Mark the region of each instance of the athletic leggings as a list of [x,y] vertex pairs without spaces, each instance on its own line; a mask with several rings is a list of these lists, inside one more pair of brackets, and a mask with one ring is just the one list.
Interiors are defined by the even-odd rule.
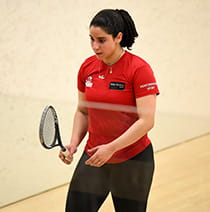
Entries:
[[116,212],[146,212],[147,201],[152,181],[154,169],[154,164],[153,149],[151,143],[145,150],[136,156],[124,162],[115,164],[106,164],[99,168],[85,165],[85,161],[90,157],[84,152],[76,168],[70,184],[69,190],[66,203],[66,212],[97,212],[105,200],[110,191],[114,206]]

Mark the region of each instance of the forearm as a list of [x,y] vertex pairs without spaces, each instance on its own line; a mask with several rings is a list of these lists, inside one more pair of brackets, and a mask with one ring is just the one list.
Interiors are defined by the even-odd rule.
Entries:
[[111,146],[109,147],[114,149],[114,153],[115,152],[124,148],[134,143],[142,137],[152,128],[154,124],[154,120],[149,120],[139,119],[126,131],[120,136],[112,142],[108,144]]
[[77,110],[74,117],[72,133],[70,144],[71,145],[77,147],[78,147],[81,142],[85,136],[87,132],[88,126],[88,117],[87,113],[83,112],[78,109]]

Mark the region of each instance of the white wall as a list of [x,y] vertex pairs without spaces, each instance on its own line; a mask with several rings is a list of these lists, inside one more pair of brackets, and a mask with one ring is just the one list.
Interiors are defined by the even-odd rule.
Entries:
[[210,75],[210,46],[209,42],[210,32],[209,24],[210,20],[210,0],[178,0],[174,1],[160,0],[133,0],[129,1],[125,0],[118,2],[108,0],[104,2],[93,0],[0,0],[0,113],[1,120],[0,129],[0,206],[16,201],[68,182],[82,149],[81,147],[73,165],[69,167],[62,164],[57,157],[58,149],[49,151],[42,149],[39,143],[38,130],[41,113],[46,104],[52,104],[57,108],[64,143],[68,143],[72,124],[72,117],[76,104],[76,75],[79,67],[83,60],[92,53],[89,45],[88,26],[90,20],[97,11],[104,8],[123,8],[129,11],[136,23],[140,36],[132,51],[148,61],[154,69],[159,85],[161,94],[158,98],[158,108],[156,125],[151,134],[156,151],[200,135],[209,131],[210,117],[209,79]]

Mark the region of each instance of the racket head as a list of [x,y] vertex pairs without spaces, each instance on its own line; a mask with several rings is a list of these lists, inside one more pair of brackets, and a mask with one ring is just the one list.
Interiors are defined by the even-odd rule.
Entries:
[[44,109],[42,114],[40,124],[39,131],[39,135],[40,141],[43,147],[50,149],[54,147],[59,145],[60,144],[56,144],[57,134],[59,133],[58,130],[58,121],[56,112],[52,105],[47,105]]

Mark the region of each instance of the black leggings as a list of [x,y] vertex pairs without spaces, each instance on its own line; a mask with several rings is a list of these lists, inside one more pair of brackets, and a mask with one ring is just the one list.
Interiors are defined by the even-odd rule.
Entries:
[[97,212],[109,193],[110,191],[111,193],[115,209],[116,212],[146,212],[147,201],[152,181],[154,169],[154,164],[153,149],[151,143],[145,150],[136,156],[124,162],[115,164],[106,164],[99,168],[85,165],[85,161],[90,157],[84,152],[76,168],[70,184],[66,205],[66,212]]

